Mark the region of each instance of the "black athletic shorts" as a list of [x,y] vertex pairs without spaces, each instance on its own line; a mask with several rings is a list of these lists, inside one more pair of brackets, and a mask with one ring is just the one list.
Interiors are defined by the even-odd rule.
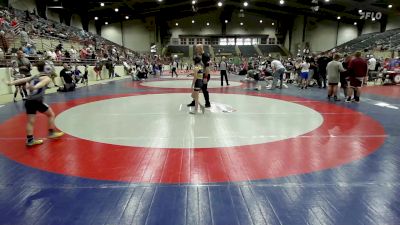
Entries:
[[339,84],[337,83],[330,83],[327,85],[333,86],[337,86]]
[[203,80],[201,79],[196,79],[194,87],[194,90],[197,91],[201,90],[203,86]]
[[364,78],[350,77],[350,87],[352,87],[357,88],[362,86],[363,82],[362,79]]
[[42,101],[34,100],[26,100],[25,105],[27,115],[28,114],[36,114],[37,110],[38,111],[42,113],[46,112],[49,108],[49,106]]

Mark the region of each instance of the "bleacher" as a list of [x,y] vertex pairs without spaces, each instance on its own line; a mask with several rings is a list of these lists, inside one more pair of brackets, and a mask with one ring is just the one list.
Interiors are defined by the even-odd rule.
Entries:
[[267,54],[279,53],[281,55],[285,55],[285,53],[279,45],[258,45],[258,47],[264,56],[269,55]]
[[168,49],[168,51],[172,54],[177,54],[183,57],[189,57],[189,48],[188,46],[178,45],[169,45],[167,49]]
[[241,45],[239,46],[238,46],[242,56],[247,57],[252,57],[257,56],[259,55],[254,46],[252,45]]
[[340,52],[352,52],[366,49],[371,50],[378,48],[384,50],[397,50],[400,46],[400,29],[394,29],[385,32],[379,33],[374,33],[364,34],[348,42],[342,44],[336,47],[335,49]]
[[235,46],[229,45],[213,45],[212,47],[214,50],[214,54],[229,55],[236,55],[236,53]]

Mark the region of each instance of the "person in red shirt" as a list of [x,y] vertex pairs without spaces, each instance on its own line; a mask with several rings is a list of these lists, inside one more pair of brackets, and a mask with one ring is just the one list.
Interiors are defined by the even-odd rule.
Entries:
[[13,27],[17,26],[18,22],[17,23],[17,18],[14,18],[11,22],[11,26]]
[[350,61],[348,71],[349,69],[349,84],[348,93],[347,97],[346,102],[351,102],[352,100],[351,98],[353,94],[353,89],[354,91],[354,98],[353,100],[358,103],[360,101],[361,91],[361,87],[366,76],[367,76],[368,66],[367,62],[361,56],[361,52],[356,52],[355,54],[355,58]]

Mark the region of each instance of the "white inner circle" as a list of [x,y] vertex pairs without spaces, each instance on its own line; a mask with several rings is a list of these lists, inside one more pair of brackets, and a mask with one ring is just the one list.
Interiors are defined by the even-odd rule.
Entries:
[[[314,110],[301,105],[285,101],[261,97],[235,94],[211,94],[212,101],[233,107],[236,111],[225,113],[218,109],[220,104],[215,104],[203,114],[199,113],[194,115],[188,113],[190,109],[185,105],[191,101],[190,94],[177,93],[173,94],[154,94],[108,99],[80,105],[67,110],[58,115],[56,119],[56,124],[59,129],[73,136],[92,141],[127,146],[162,148],[204,148],[237,146],[257,144],[287,139],[307,133],[319,127],[323,122],[322,116]],[[199,100],[204,103],[203,99]]]
[[[141,85],[150,87],[167,88],[191,88],[192,82],[192,80],[165,80],[163,81],[156,81],[142,82]],[[221,88],[220,81],[215,80],[211,80],[208,84],[208,88]],[[241,86],[240,85],[242,84],[240,82],[230,81],[229,83],[229,87]],[[224,86],[226,86],[225,79],[224,81]]]

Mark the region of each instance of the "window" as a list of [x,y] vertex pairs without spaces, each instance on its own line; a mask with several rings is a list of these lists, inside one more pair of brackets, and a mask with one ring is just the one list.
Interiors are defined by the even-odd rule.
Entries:
[[210,45],[211,43],[211,39],[207,38],[205,40],[205,45]]
[[268,44],[275,44],[275,38],[269,38]]
[[218,45],[219,44],[219,40],[216,38],[212,40],[212,45]]
[[244,41],[244,45],[251,45],[251,40],[253,39],[249,38],[245,38]]
[[182,45],[186,45],[187,43],[187,42],[186,38],[181,38],[180,41],[181,46]]
[[197,38],[196,43],[197,44],[203,44],[203,38]]
[[253,38],[252,40],[252,44],[255,45],[259,44],[258,43],[258,39],[257,38]]
[[171,38],[171,44],[174,45],[179,45],[179,39],[177,38]]
[[194,45],[194,38],[189,38],[189,42],[188,40],[189,44],[190,45]]
[[235,38],[229,38],[228,41],[228,45],[235,45]]
[[227,45],[227,39],[225,38],[220,38],[219,41],[219,45]]
[[261,38],[261,44],[267,44],[267,38]]
[[236,45],[243,45],[243,38],[237,38],[236,41]]

